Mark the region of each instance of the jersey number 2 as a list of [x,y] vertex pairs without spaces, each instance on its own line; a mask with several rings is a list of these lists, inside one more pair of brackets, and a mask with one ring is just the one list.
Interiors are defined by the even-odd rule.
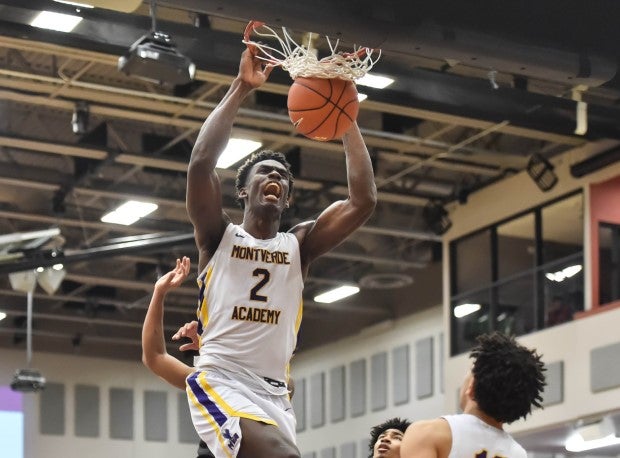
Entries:
[[259,290],[269,282],[270,278],[270,274],[268,270],[261,268],[256,268],[253,272],[253,277],[262,277],[251,290],[250,295],[250,300],[258,301],[267,302],[268,297],[263,295],[258,294]]

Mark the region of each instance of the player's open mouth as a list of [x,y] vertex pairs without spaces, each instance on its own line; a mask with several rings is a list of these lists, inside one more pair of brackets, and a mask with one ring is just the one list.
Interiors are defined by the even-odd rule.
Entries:
[[267,197],[274,197],[278,200],[282,192],[282,188],[279,184],[274,182],[270,182],[265,186],[264,191],[264,196]]
[[389,447],[385,445],[382,445],[377,448],[378,453],[379,452],[384,452],[389,451]]

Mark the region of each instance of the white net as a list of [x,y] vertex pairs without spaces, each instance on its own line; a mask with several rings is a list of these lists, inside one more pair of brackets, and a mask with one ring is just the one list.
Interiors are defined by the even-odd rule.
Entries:
[[[312,47],[313,34],[309,34],[306,45],[296,43],[284,27],[282,29],[282,37],[273,29],[260,22],[252,21],[247,26],[243,41],[246,45],[255,47],[261,52],[256,56],[274,66],[280,66],[289,73],[294,80],[298,77],[337,78],[353,81],[362,77],[369,71],[380,58],[380,50],[374,59],[375,50],[363,47],[354,47],[353,52],[343,53],[337,51],[339,40],[334,44],[326,36],[331,55],[318,59],[317,50]],[[249,39],[252,32],[262,38],[276,39],[279,43],[280,49]]]

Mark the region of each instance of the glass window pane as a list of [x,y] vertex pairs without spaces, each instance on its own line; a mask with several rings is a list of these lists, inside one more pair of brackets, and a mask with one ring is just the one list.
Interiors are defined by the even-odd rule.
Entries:
[[574,313],[584,309],[584,282],[582,262],[583,262],[581,254],[547,266],[543,270],[544,274],[541,279],[544,289],[543,293],[545,307],[544,318],[546,327],[554,326],[572,320]]
[[531,332],[535,329],[536,317],[535,309],[534,282],[534,270],[497,286],[497,298],[498,302],[496,320],[496,329],[501,332],[512,335],[522,335]]
[[530,213],[523,216],[507,222],[498,226],[497,230],[498,258],[498,278],[502,279],[520,272],[531,269],[535,266],[536,255],[535,230],[535,220],[534,213]]
[[451,318],[452,326],[451,353],[453,355],[465,352],[471,349],[476,343],[476,337],[490,331],[489,313],[491,300],[491,290],[487,289],[480,292],[452,301],[452,314]]
[[583,198],[582,194],[578,194],[542,208],[543,265],[579,252],[583,251]]
[[491,253],[490,230],[484,231],[459,240],[455,242],[455,249],[456,283],[455,281],[456,290],[452,294],[456,294],[480,288],[488,284],[492,281],[491,268]]
[[599,304],[601,305],[620,300],[620,225],[609,223],[601,223],[599,226]]

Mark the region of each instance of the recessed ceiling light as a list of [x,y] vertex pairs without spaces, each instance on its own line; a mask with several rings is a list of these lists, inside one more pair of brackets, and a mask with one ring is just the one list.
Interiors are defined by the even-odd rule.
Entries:
[[1,321],[6,318],[7,314],[3,312],[0,312],[0,321]]
[[454,308],[453,314],[457,318],[461,318],[465,316],[469,315],[478,311],[481,309],[481,305],[477,303],[466,303],[458,305]]
[[358,101],[361,102],[365,100],[368,96],[366,94],[362,93],[358,93]]
[[95,7],[93,5],[76,2],[69,1],[65,0],[54,0],[55,2],[77,7],[80,8],[88,8],[90,9]]
[[227,168],[236,163],[262,146],[262,143],[257,141],[237,138],[230,138],[228,144],[218,160],[216,167],[219,168]]
[[383,89],[392,84],[395,80],[389,77],[367,73],[366,75],[356,81],[356,84],[370,87],[378,89]]
[[348,285],[344,285],[325,292],[314,297],[314,302],[327,303],[331,303],[342,299],[350,296],[359,292],[360,288],[356,286]]
[[82,19],[83,17],[47,11],[41,11],[30,24],[30,26],[63,32],[69,32],[73,30]]
[[104,222],[125,225],[131,225],[143,217],[151,213],[157,209],[158,205],[153,203],[136,201],[128,201],[120,206],[116,209],[108,213],[101,218],[101,221]]

